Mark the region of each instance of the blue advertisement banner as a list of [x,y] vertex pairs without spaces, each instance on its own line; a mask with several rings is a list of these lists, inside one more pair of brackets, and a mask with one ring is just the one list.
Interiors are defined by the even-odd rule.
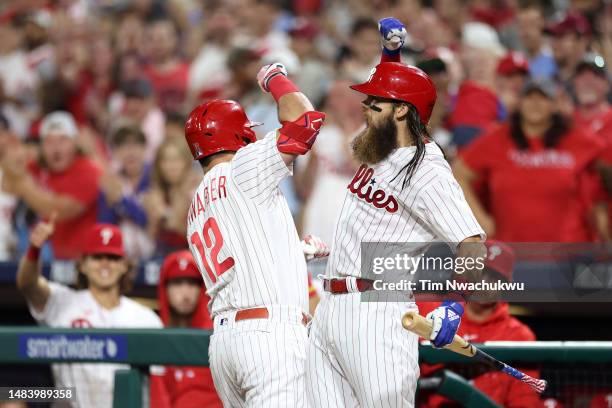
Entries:
[[27,333],[19,335],[19,349],[18,351],[20,358],[29,359],[61,359],[72,360],[97,361],[119,362],[127,359],[127,337],[122,335],[73,334],[42,334]]

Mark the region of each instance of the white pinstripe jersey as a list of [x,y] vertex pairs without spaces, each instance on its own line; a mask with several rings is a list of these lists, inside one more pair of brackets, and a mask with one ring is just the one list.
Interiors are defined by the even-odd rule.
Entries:
[[[137,303],[131,299],[121,296],[119,305],[111,309],[104,308],[96,301],[89,290],[75,290],[55,282],[49,282],[50,295],[42,311],[37,311],[32,305],[28,304],[31,313],[40,325],[52,327],[79,328],[162,328],[163,324],[157,315],[150,309]],[[130,368],[126,365],[110,363],[65,363],[61,364],[51,364],[56,387],[76,387],[76,400],[71,402],[68,406],[77,407],[108,408],[113,407],[113,393],[114,375],[116,370]],[[116,346],[112,349],[111,342],[107,340],[106,347],[107,355],[116,352]]]
[[272,131],[263,139],[241,148],[231,161],[218,164],[206,173],[195,194],[189,210],[187,239],[211,299],[209,309],[213,317],[222,312],[266,305],[292,305],[307,313],[308,309],[306,264],[295,225],[286,201],[278,187],[279,182],[293,172],[286,166],[276,146],[276,131]]
[[427,143],[423,160],[416,170],[410,183],[402,190],[405,171],[391,181],[412,158],[416,147],[407,147],[396,149],[383,161],[372,167],[361,165],[349,185],[335,230],[334,240],[326,272],[326,276],[350,276],[361,277],[361,242],[392,242],[423,243],[423,248],[433,241],[458,243],[467,237],[484,234],[465,199],[463,193],[441,151],[435,143]]

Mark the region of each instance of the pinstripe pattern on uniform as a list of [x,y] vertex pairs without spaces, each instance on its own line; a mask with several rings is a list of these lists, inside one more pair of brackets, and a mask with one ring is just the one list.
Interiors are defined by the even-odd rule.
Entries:
[[[370,292],[369,302],[363,302],[360,293],[332,295],[326,294],[317,309],[310,332],[307,367],[307,388],[312,407],[413,407],[418,375],[418,337],[402,328],[401,317],[407,310],[417,308],[413,302],[376,301],[382,294]],[[474,217],[439,147],[433,143],[428,143],[423,161],[417,168],[409,185],[402,189],[403,174],[395,177],[414,155],[415,147],[395,149],[383,162],[371,167],[374,172],[366,191],[364,186],[357,192],[366,197],[381,189],[387,197],[392,194],[400,206],[394,213],[375,206],[348,189],[336,226],[333,245],[326,271],[328,277],[361,276],[361,243],[375,243],[376,250],[384,250],[385,243],[397,242],[418,243],[410,249],[418,254],[434,241],[459,242],[470,236],[484,234]]]
[[201,233],[205,221],[210,217],[216,218],[223,240],[223,246],[217,257],[221,260],[231,256],[234,260],[234,266],[213,282],[205,271],[200,255],[190,242],[190,247],[201,271],[211,300],[209,307],[213,316],[224,311],[255,307],[265,304],[293,304],[307,310],[307,273],[299,238],[288,206],[278,187],[278,183],[291,173],[276,148],[275,133],[271,132],[266,138],[240,149],[230,163],[222,163],[216,166],[205,175],[197,190],[200,197],[204,197],[204,189],[214,179],[226,178],[227,198],[219,198],[206,204],[204,213],[189,219],[188,238],[195,232]]
[[235,311],[218,315],[215,319],[215,329],[209,350],[211,369],[216,387],[226,406],[237,407],[307,407],[304,379],[307,335],[306,328],[301,324],[302,312],[294,307],[267,305],[271,313],[271,318],[234,322]]
[[415,306],[411,303],[361,302],[359,292],[345,295],[326,295],[317,310],[309,338],[306,385],[310,404],[314,407],[414,407],[414,394],[419,373],[418,362],[418,336],[404,330],[399,322],[403,314]]
[[[280,181],[291,174],[276,147],[276,132],[271,132],[264,138],[239,150],[231,161],[219,164],[206,173],[196,192],[188,220],[188,240],[211,299],[209,309],[216,322],[209,349],[211,368],[216,389],[226,407],[306,407],[304,383],[307,334],[302,322],[303,313],[308,311],[307,270],[298,235],[286,201],[278,187]],[[205,268],[202,256],[189,238],[196,232],[204,239],[203,226],[211,217],[216,220],[223,244],[218,255],[219,263],[231,256],[235,264],[221,275],[211,279]],[[267,306],[270,318],[234,321],[236,310]],[[220,179],[224,179],[224,192],[211,193]],[[196,215],[198,195],[203,202],[204,210]],[[205,251],[204,256],[211,269],[213,264],[209,252]],[[204,200],[208,193],[209,201]]]
[[426,244],[435,241],[458,242],[469,236],[483,234],[464,197],[460,187],[454,178],[450,168],[436,144],[429,143],[422,163],[417,169],[409,186],[401,190],[402,176],[390,181],[410,159],[414,153],[414,148],[410,147],[397,149],[384,161],[374,166],[374,189],[381,188],[388,194],[393,194],[399,202],[399,210],[393,213],[374,207],[347,190],[347,192],[337,224],[331,253],[326,270],[326,276],[361,276],[361,242],[376,242],[382,245],[386,242],[406,242]]

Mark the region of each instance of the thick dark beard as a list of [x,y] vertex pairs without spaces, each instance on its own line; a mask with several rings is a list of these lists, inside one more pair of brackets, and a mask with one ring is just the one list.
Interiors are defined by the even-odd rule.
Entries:
[[383,120],[381,125],[376,126],[371,124],[364,130],[357,135],[353,141],[352,147],[355,158],[361,163],[371,164],[371,165],[379,163],[388,157],[391,152],[397,148],[397,126],[391,114]]

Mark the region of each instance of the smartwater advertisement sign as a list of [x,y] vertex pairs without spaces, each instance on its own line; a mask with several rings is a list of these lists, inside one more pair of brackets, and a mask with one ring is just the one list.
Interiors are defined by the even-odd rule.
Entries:
[[126,359],[127,355],[127,337],[120,335],[72,334],[23,334],[19,336],[19,357],[26,359],[40,359],[106,361],[121,361]]

